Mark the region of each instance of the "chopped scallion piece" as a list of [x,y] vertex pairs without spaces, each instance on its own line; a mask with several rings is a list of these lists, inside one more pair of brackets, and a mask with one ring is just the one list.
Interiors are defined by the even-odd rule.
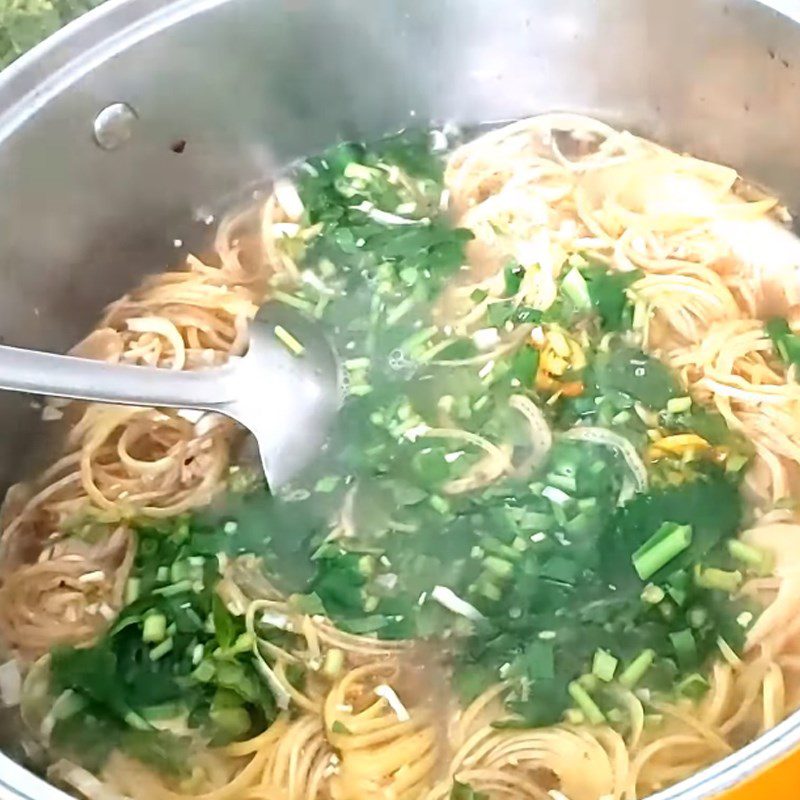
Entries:
[[590,724],[602,724],[605,720],[605,716],[599,707],[594,701],[589,694],[579,682],[574,681],[569,684],[568,689],[569,694],[577,705],[579,710],[583,713]]
[[144,620],[142,635],[142,641],[149,643],[158,643],[163,641],[166,635],[167,621],[165,615],[158,613],[148,615]]
[[638,684],[652,665],[655,659],[655,651],[651,649],[646,649],[641,653],[624,669],[619,678],[619,682],[627,688],[632,689]]
[[730,593],[735,592],[741,585],[743,578],[741,571],[728,571],[715,568],[703,568],[696,564],[694,573],[695,583],[702,588],[724,591]]
[[194,582],[189,579],[179,581],[179,582],[155,589],[151,594],[168,597],[190,591],[194,588]]
[[586,280],[580,272],[577,267],[573,267],[567,272],[562,281],[562,289],[566,295],[578,311],[589,311],[592,307],[592,300],[588,290]]
[[594,674],[588,673],[581,676],[577,679],[577,683],[583,687],[587,692],[594,692],[598,687],[598,679]]
[[252,723],[249,715],[246,709],[239,706],[234,706],[230,707],[212,707],[209,712],[210,721],[217,727],[225,731],[227,736],[235,738],[242,735],[247,732]]
[[690,410],[692,405],[692,398],[688,396],[686,396],[668,399],[666,406],[667,411],[672,414],[679,414]]
[[174,641],[171,637],[166,639],[152,649],[149,655],[151,661],[155,662],[169,653],[173,649]]
[[195,667],[200,664],[203,658],[204,652],[204,646],[198,643],[192,650],[192,662]]
[[684,669],[691,668],[697,665],[697,645],[693,633],[689,628],[668,635],[676,653],[679,665]]
[[694,700],[700,699],[708,690],[710,686],[709,682],[703,676],[698,673],[692,673],[681,680],[677,687],[679,693]]
[[484,301],[488,295],[488,294],[485,290],[478,288],[471,293],[470,298],[474,303],[478,304]]
[[600,680],[604,682],[609,682],[613,679],[618,663],[618,659],[605,650],[598,649],[594,655],[592,670],[592,674]]
[[209,661],[202,661],[197,667],[192,674],[196,680],[202,683],[208,683],[213,679],[216,671],[213,662]]
[[728,456],[725,462],[725,466],[726,472],[738,472],[750,461],[746,455],[738,453],[733,453]]
[[682,552],[690,546],[692,539],[692,528],[688,525],[678,525],[672,522],[665,522],[652,537],[645,542],[633,555],[632,559],[635,570],[642,580],[647,580]]
[[552,485],[565,492],[573,494],[577,491],[577,486],[576,477],[557,473],[549,473],[546,477],[547,482]]
[[562,490],[554,486],[545,486],[541,493],[541,495],[553,503],[560,506],[570,502],[573,498]]
[[513,568],[513,564],[505,559],[494,556],[487,556],[483,562],[485,568],[494,575],[500,578],[505,578],[511,575]]
[[655,605],[663,601],[665,597],[665,593],[662,587],[654,584],[647,584],[641,594],[641,599],[646,603]]
[[136,601],[139,598],[141,590],[141,579],[134,577],[127,579],[125,590],[125,604],[129,605]]
[[708,621],[708,612],[706,608],[700,607],[692,607],[687,613],[687,620],[692,628],[699,629]]
[[584,713],[578,709],[574,708],[568,708],[564,713],[564,718],[567,723],[571,725],[578,726],[584,724],[586,720]]
[[338,648],[333,648],[326,653],[322,670],[323,674],[332,679],[336,678],[340,673],[344,665],[344,652]]
[[170,569],[170,577],[172,582],[175,583],[188,579],[191,573],[188,561],[184,560],[180,560],[173,563]]
[[293,355],[298,356],[302,355],[305,351],[305,347],[290,333],[281,325],[275,325],[274,332],[275,335]]
[[735,559],[752,568],[760,574],[769,574],[772,570],[774,566],[774,556],[769,552],[760,548],[749,545],[737,539],[732,539],[727,542],[727,547],[730,554]]

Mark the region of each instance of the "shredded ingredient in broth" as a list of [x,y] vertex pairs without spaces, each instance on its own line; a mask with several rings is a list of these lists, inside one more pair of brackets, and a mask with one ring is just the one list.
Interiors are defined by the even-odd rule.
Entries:
[[[34,481],[10,491],[4,508],[0,578],[0,638],[27,674],[20,701],[29,735],[52,748],[51,778],[86,798],[149,800],[409,800],[640,799],[723,757],[784,718],[800,703],[800,527],[792,501],[800,487],[799,285],[769,248],[752,245],[777,226],[778,202],[745,186],[733,169],[680,154],[582,115],[545,114],[490,131],[454,149],[437,178],[435,154],[391,138],[375,152],[344,144],[278,181],[264,207],[233,214],[221,222],[211,263],[190,256],[184,269],[152,277],[109,308],[95,331],[72,352],[113,362],[181,369],[205,369],[245,350],[247,320],[270,295],[328,323],[339,338],[354,409],[310,480],[273,499],[236,461],[239,433],[227,420],[166,410],[58,403],[69,428],[60,458]],[[286,346],[301,356],[303,345],[285,330]]]

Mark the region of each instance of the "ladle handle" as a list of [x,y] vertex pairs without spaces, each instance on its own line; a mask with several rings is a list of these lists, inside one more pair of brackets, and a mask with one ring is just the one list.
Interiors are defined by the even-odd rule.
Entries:
[[0,346],[0,389],[73,399],[152,407],[172,407],[201,410],[220,410],[236,397],[233,362],[222,367],[195,371],[182,371],[130,365],[118,365],[79,357],[59,355],[7,346]]

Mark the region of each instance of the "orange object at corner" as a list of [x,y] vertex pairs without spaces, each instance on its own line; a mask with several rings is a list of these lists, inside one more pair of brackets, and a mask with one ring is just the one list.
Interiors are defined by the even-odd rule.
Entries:
[[800,800],[800,751],[796,751],[781,760],[776,764],[756,774],[737,787],[717,797],[716,800]]

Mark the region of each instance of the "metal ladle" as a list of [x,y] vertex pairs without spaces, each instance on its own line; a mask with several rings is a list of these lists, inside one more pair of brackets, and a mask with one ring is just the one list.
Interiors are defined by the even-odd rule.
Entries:
[[249,326],[249,346],[243,358],[232,358],[225,366],[193,371],[183,371],[128,365],[121,365],[0,345],[0,389],[95,402],[151,407],[166,407],[221,413],[249,429],[256,439],[267,481],[273,490],[283,485],[317,457],[341,403],[343,386],[338,360],[318,324],[281,303],[270,302],[261,308]]

